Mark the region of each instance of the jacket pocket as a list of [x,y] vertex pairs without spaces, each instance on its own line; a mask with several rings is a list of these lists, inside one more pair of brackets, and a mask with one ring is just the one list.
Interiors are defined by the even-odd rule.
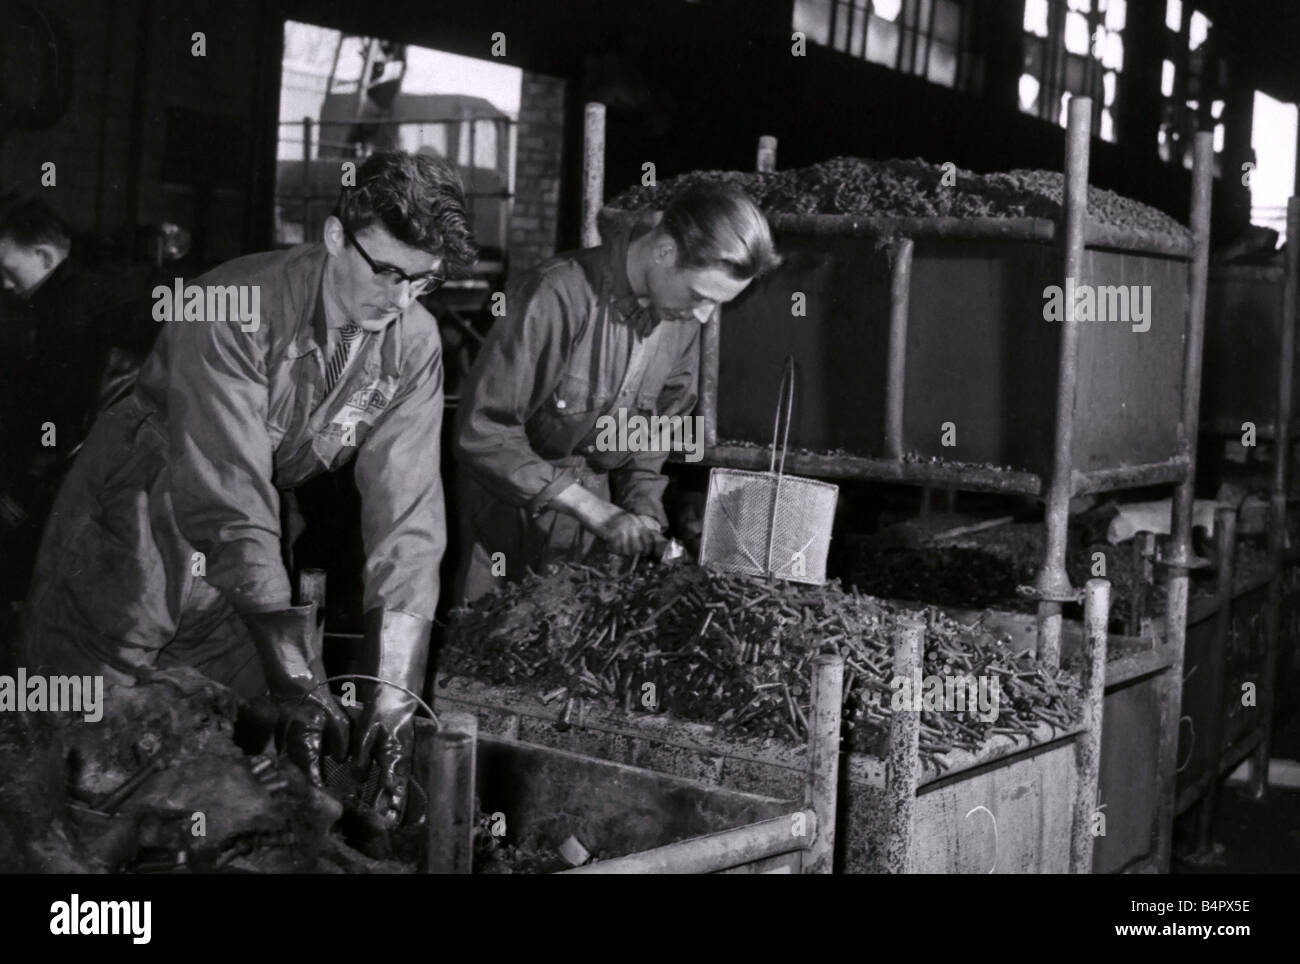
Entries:
[[608,397],[594,391],[588,380],[584,377],[565,374],[551,396],[549,406],[551,416],[560,418],[587,414],[605,405],[608,401]]

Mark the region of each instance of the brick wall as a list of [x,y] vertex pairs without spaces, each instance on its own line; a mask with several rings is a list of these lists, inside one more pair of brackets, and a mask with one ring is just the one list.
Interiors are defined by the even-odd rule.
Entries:
[[522,78],[521,101],[516,144],[515,199],[509,232],[508,252],[511,274],[516,275],[555,253],[563,142],[565,82],[561,79],[526,71]]

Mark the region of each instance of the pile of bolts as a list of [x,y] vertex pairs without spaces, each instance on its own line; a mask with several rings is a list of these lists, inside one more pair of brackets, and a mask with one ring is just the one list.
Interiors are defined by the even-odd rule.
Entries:
[[804,745],[809,734],[811,660],[820,653],[839,653],[845,660],[843,719],[846,749],[878,756],[884,752],[891,712],[901,685],[894,672],[893,639],[899,619],[918,616],[926,622],[923,675],[996,680],[999,697],[996,712],[988,714],[971,699],[964,710],[922,708],[920,743],[922,760],[934,769],[944,770],[942,755],[953,750],[976,751],[995,735],[1028,737],[1042,723],[1063,731],[1076,725],[1079,711],[1078,680],[1065,670],[1046,667],[1027,653],[1013,653],[1002,639],[981,628],[962,625],[936,609],[907,610],[832,583],[816,586],[725,573],[693,565],[661,566],[646,562],[634,567],[563,565],[506,586],[454,613],[440,661],[445,677],[461,676],[499,686],[521,686],[559,708],[561,722],[569,720],[577,699],[592,699],[633,712],[665,713],[675,719],[715,725],[722,733]]

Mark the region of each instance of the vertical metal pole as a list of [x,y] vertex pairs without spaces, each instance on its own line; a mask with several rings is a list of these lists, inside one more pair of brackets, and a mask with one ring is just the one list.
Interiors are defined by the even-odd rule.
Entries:
[[1258,800],[1267,789],[1280,633],[1284,558],[1287,546],[1287,488],[1290,451],[1290,428],[1293,389],[1298,285],[1300,281],[1300,197],[1290,197],[1287,207],[1287,243],[1281,320],[1282,326],[1279,356],[1279,393],[1275,423],[1275,464],[1270,506],[1269,552],[1272,575],[1269,586],[1266,612],[1265,649],[1258,694],[1258,710],[1263,736],[1253,755],[1248,792]]
[[1150,621],[1147,614],[1154,586],[1155,568],[1156,536],[1154,532],[1144,530],[1137,533],[1134,542],[1134,571],[1138,574],[1135,597],[1131,602],[1132,610],[1132,634],[1141,637],[1149,636]]
[[1173,504],[1167,568],[1166,633],[1172,661],[1165,680],[1161,716],[1161,746],[1158,758],[1160,814],[1158,821],[1157,870],[1167,872],[1169,866],[1173,817],[1176,804],[1176,770],[1181,717],[1184,656],[1187,625],[1189,570],[1194,561],[1191,537],[1209,248],[1210,208],[1213,171],[1213,141],[1211,132],[1196,134],[1190,224],[1194,241],[1194,253],[1189,272],[1189,306],[1184,353],[1182,410],[1180,428],[1182,448],[1188,459],[1187,473],[1176,489]]
[[813,660],[812,697],[805,806],[816,813],[816,828],[813,843],[803,857],[803,873],[832,874],[835,845],[844,661],[840,655],[823,654]]
[[904,236],[893,245],[890,282],[890,307],[886,394],[885,429],[885,453],[891,459],[903,459],[904,396],[906,371],[906,348],[909,314],[910,285],[914,248],[914,241]]
[[[889,873],[906,873],[911,871],[913,825],[920,766],[919,741],[921,712],[909,706],[894,711],[891,716],[889,739],[886,796],[886,824],[884,846],[885,871]],[[897,678],[908,679],[913,701],[920,697],[917,689],[922,668],[926,622],[913,616],[899,619],[894,635],[894,651],[893,670]]]
[[[1044,561],[1035,586],[1041,594],[1038,610],[1038,658],[1051,667],[1059,665],[1062,622],[1062,601],[1072,595],[1073,589],[1065,567],[1069,504],[1073,491],[1072,468],[1073,428],[1078,356],[1079,323],[1073,319],[1073,307],[1067,295],[1066,314],[1060,329],[1056,414],[1052,470],[1046,500],[1046,541]],[[1066,291],[1071,291],[1082,274],[1086,221],[1092,99],[1073,96],[1069,102],[1067,131],[1063,239],[1063,260]]]
[[302,121],[303,152],[302,157],[301,203],[302,241],[306,242],[310,240],[310,227],[309,223],[310,213],[311,178],[311,144],[313,124],[312,118],[305,116]]
[[756,163],[756,172],[770,173],[776,171],[777,153],[777,137],[769,135],[759,136]]
[[326,601],[326,571],[318,568],[309,568],[301,571],[299,575],[299,606],[314,602],[316,606],[316,622],[313,640],[313,655],[318,660],[323,658],[323,646],[324,624],[323,614]]
[[1213,639],[1206,669],[1209,679],[1209,718],[1204,737],[1210,750],[1209,784],[1197,808],[1196,825],[1196,849],[1201,852],[1210,848],[1212,826],[1225,743],[1227,705],[1225,689],[1227,654],[1227,645],[1232,626],[1234,563],[1236,536],[1236,511],[1230,507],[1220,507],[1215,514],[1215,539],[1218,570],[1216,574],[1216,598],[1217,606]]
[[1094,578],[1087,581],[1084,594],[1084,616],[1087,646],[1081,681],[1082,717],[1085,731],[1075,742],[1076,775],[1076,794],[1071,835],[1070,873],[1091,874],[1095,839],[1092,829],[1094,815],[1097,811],[1110,601],[1110,583],[1107,579]]
[[720,308],[713,313],[705,327],[701,340],[701,361],[699,378],[698,411],[703,421],[706,450],[717,446],[717,391],[719,375],[720,329]]
[[478,723],[475,715],[466,713],[447,713],[440,716],[438,731],[426,743],[425,752],[429,754],[425,771],[428,775],[428,833],[427,872],[441,874],[468,874],[472,872],[472,842],[476,780],[476,750]]
[[604,192],[606,105],[593,102],[585,105],[584,120],[583,186],[582,211],[582,247],[593,247],[599,245],[598,215],[603,205]]

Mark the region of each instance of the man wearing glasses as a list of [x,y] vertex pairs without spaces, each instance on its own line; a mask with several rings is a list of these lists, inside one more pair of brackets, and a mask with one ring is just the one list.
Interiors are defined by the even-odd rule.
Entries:
[[[229,686],[244,700],[245,719],[287,734],[287,751],[319,786],[323,746],[340,758],[348,748],[348,720],[325,686],[308,606],[295,607],[282,555],[282,492],[355,459],[364,546],[365,673],[420,692],[446,539],[439,441],[443,416],[443,369],[437,323],[415,298],[476,259],[461,182],[451,166],[428,156],[393,152],[370,156],[324,226],[323,241],[234,260],[199,278],[199,286],[257,286],[261,316],[257,326],[222,320],[165,322],[133,394],[102,414],[61,490],[42,543],[24,620],[23,654],[28,673],[99,674],[124,686],[163,667],[188,665]],[[393,686],[358,686],[365,711],[350,733],[352,763],[364,772],[372,760],[381,767],[380,811],[393,820],[404,804],[414,702]]]

